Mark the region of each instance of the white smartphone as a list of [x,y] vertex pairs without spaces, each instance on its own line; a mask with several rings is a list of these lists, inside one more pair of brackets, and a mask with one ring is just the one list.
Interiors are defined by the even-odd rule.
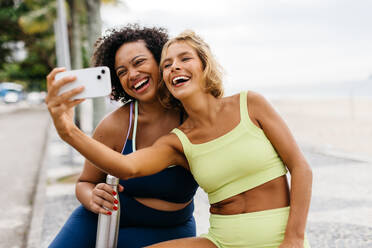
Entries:
[[69,76],[76,76],[76,80],[61,87],[59,91],[59,95],[67,91],[71,90],[80,86],[84,86],[84,90],[70,99],[78,99],[99,97],[106,96],[111,93],[111,82],[110,71],[108,67],[104,66],[99,67],[94,67],[90,68],[67,71],[61,72],[55,75],[55,79],[58,80],[64,77]]

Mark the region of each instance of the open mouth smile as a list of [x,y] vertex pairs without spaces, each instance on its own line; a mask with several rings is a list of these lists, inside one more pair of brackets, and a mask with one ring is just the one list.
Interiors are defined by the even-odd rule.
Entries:
[[148,88],[149,84],[149,78],[144,78],[146,79],[143,79],[133,85],[133,89],[138,93],[139,93],[143,91]]
[[172,85],[176,86],[177,87],[184,85],[184,84],[190,80],[190,77],[186,76],[177,76],[175,77],[174,77],[172,81]]

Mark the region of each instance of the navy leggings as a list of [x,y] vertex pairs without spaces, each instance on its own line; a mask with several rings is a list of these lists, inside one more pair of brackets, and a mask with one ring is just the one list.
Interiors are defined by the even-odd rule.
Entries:
[[[196,235],[196,227],[194,218],[192,215],[194,208],[193,202],[183,209],[176,211],[160,211],[145,206],[134,199],[119,192],[121,209],[120,225],[118,243],[118,248],[138,248],[168,240],[188,237],[192,237]],[[52,248],[86,248],[95,247],[96,236],[98,215],[86,209],[80,205],[71,215],[49,247]]]

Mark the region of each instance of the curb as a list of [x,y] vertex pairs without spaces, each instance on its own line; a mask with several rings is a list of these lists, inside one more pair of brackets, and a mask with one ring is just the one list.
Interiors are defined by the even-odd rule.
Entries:
[[46,177],[47,155],[46,157],[47,152],[48,146],[47,146],[50,135],[49,131],[51,124],[50,118],[45,132],[45,135],[42,153],[40,160],[38,172],[38,177],[36,181],[36,184],[34,188],[34,196],[32,200],[32,211],[28,231],[26,242],[26,248],[40,248],[41,239],[43,226],[44,212],[45,211],[44,207],[46,196]]

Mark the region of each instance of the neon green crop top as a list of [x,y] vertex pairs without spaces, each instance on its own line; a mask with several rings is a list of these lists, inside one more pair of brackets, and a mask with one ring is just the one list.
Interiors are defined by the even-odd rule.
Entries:
[[188,161],[191,172],[201,188],[208,194],[210,204],[218,202],[253,188],[287,173],[286,167],[270,142],[265,135],[262,129],[258,128],[249,118],[247,104],[247,92],[240,93],[240,123],[232,130],[226,134],[211,141],[200,144],[192,144],[184,133],[177,128],[172,130],[178,137],[183,145],[184,153]]

